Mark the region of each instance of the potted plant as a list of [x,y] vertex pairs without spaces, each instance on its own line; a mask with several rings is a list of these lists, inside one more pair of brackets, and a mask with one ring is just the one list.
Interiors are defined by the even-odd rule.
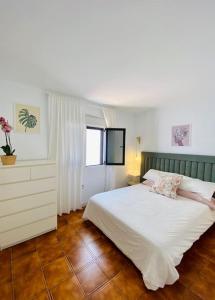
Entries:
[[11,144],[10,137],[10,133],[12,129],[13,128],[9,125],[8,121],[6,121],[4,117],[0,117],[0,122],[1,130],[4,132],[6,140],[6,145],[1,147],[0,147],[3,151],[6,154],[1,156],[1,160],[3,165],[14,165],[16,161],[16,155],[14,155],[15,149],[13,149]]

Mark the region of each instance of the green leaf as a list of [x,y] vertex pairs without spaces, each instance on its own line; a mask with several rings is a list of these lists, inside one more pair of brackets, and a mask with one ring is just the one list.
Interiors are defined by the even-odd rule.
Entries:
[[0,147],[4,152],[7,156],[12,155],[13,155],[14,151],[15,153],[15,149],[13,150],[11,149],[9,145],[4,146]]
[[27,119],[25,118],[27,117],[20,117],[19,120],[19,122],[21,122]]
[[35,116],[31,115],[30,115],[28,119],[27,124],[26,124],[28,128],[34,128],[36,126],[37,122],[37,120]]
[[4,152],[6,155],[11,155],[11,150],[9,145],[5,145],[7,146],[2,146],[1,148]]
[[35,127],[37,123],[37,119],[34,115],[30,115],[29,111],[26,109],[22,109],[19,113],[19,120],[20,124],[22,124],[26,129],[29,128],[33,128]]
[[23,109],[19,111],[19,117],[25,116],[26,117],[30,116],[29,115],[29,113],[27,109]]

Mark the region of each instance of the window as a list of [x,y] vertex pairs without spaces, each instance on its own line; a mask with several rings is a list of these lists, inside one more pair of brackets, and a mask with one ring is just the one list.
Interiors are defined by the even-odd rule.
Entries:
[[[125,165],[125,140],[126,130],[123,128],[106,128],[106,129],[95,127],[89,127],[88,125],[86,133],[86,166],[100,165],[104,163],[104,156],[106,161],[105,164],[108,165]],[[103,144],[106,145],[104,153],[103,150]]]
[[105,131],[101,128],[91,127],[87,127],[86,138],[86,166],[98,165],[103,164],[103,131]]
[[123,128],[107,128],[106,131],[106,164],[109,165],[124,165],[125,163],[125,140],[126,130]]

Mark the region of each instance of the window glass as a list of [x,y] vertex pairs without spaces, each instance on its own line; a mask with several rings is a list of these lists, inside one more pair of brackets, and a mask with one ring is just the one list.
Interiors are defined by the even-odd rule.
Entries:
[[94,165],[98,165],[103,163],[103,129],[97,128],[93,128],[87,127],[86,142],[86,165],[89,166]]

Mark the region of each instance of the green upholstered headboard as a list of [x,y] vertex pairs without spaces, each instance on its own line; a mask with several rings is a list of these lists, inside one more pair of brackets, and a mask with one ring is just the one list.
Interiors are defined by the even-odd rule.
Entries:
[[215,182],[215,156],[194,155],[180,154],[159,153],[153,152],[141,152],[141,181],[144,174],[150,169],[154,169],[168,172],[177,173],[195,178],[198,178],[205,181]]

